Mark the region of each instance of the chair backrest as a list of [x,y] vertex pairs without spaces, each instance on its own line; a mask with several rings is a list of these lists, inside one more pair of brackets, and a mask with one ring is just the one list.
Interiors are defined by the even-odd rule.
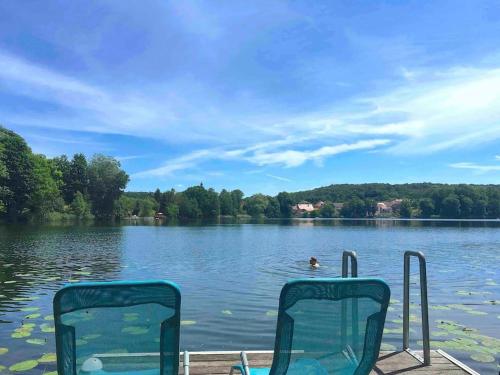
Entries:
[[57,292],[54,298],[54,314],[58,371],[59,375],[102,374],[153,373],[163,375],[177,375],[179,363],[179,343],[181,295],[179,289],[175,284],[165,281],[147,281],[145,282],[101,282],[76,284],[67,286]]
[[274,355],[270,375],[332,375],[369,374],[375,363],[379,352],[390,294],[390,290],[386,283],[379,279],[347,278],[345,279],[298,279],[285,284],[280,295],[279,310]]

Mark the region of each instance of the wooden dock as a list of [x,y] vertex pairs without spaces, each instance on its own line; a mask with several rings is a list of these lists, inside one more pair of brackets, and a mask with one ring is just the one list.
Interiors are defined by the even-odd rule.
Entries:
[[[448,375],[480,375],[443,351],[434,349],[431,353],[432,366],[423,366],[421,362],[417,359],[418,352],[412,354],[406,351],[396,352],[381,352],[376,367],[372,370],[371,374],[376,375],[394,375],[398,374],[419,375],[435,375],[439,374]],[[190,375],[228,375],[232,365],[239,363],[239,352],[219,351],[211,352],[190,352]],[[270,367],[272,360],[272,351],[247,351],[248,359],[251,367]],[[184,374],[180,363],[180,374]],[[183,358],[181,354],[181,363]]]

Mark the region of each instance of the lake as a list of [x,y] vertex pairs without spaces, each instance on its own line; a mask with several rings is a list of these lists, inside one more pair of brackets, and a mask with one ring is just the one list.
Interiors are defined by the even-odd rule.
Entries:
[[[143,222],[112,226],[0,226],[0,373],[9,373],[8,367],[21,361],[39,359],[43,354],[55,352],[51,303],[55,291],[65,284],[82,280],[124,280],[167,279],[175,282],[182,288],[182,304],[181,350],[216,350],[273,349],[279,292],[286,281],[297,277],[339,277],[341,269],[342,250],[357,250],[360,276],[384,278],[391,287],[392,299],[386,323],[383,349],[400,348],[402,344],[402,312],[403,254],[405,250],[419,250],[425,253],[428,265],[431,335],[433,349],[440,347],[481,373],[498,374],[500,354],[500,222],[360,220],[292,220],[284,222],[277,221],[260,224],[216,224],[188,226],[169,226]],[[411,348],[420,348],[418,268],[415,260],[412,267]],[[56,370],[48,355],[36,367],[23,374],[41,374]],[[316,270],[308,268],[308,260],[314,254],[322,266]]]

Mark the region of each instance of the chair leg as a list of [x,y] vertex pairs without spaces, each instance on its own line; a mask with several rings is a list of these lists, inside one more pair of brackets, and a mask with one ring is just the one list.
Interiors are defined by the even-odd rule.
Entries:
[[243,350],[240,354],[241,361],[245,372],[245,375],[250,375],[250,372],[249,365],[246,353]]
[[188,351],[184,351],[183,364],[184,369],[184,373],[185,375],[189,375],[189,353]]

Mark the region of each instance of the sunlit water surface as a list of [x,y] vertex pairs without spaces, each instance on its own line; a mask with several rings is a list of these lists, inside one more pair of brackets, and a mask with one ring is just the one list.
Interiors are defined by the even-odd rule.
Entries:
[[[500,354],[500,223],[494,222],[345,221],[319,221],[298,220],[284,223],[183,226],[150,225],[96,226],[39,227],[29,226],[0,226],[0,373],[10,374],[9,367],[25,360],[39,360],[43,354],[55,352],[51,304],[54,293],[64,284],[84,280],[122,280],[167,279],[176,282],[182,290],[182,309],[181,350],[218,350],[273,349],[279,291],[286,281],[298,277],[339,277],[342,250],[357,250],[360,276],[384,278],[390,285],[393,297],[386,325],[383,349],[400,348],[402,339],[402,306],[403,252],[410,249],[424,251],[428,262],[431,334],[433,348],[440,347],[483,374],[498,374]],[[418,268],[412,266],[412,347],[420,349]],[[55,370],[55,364],[45,355],[34,369],[21,371],[26,374],[44,374]],[[308,268],[308,258],[313,255],[319,259],[321,267],[315,271]]]

